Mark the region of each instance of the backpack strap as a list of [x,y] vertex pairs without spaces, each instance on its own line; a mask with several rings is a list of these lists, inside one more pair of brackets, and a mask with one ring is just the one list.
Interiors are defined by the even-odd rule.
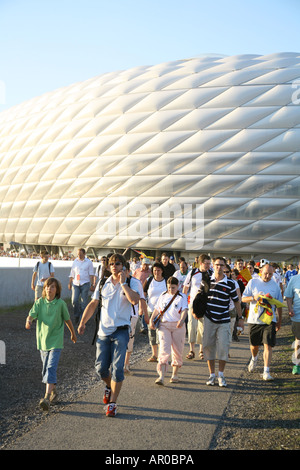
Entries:
[[171,305],[174,300],[175,300],[176,296],[180,294],[179,291],[177,291],[169,302],[162,311],[160,311],[158,315],[154,318],[154,323],[155,325],[159,322],[163,315],[168,309]]
[[[127,277],[125,282],[129,285],[127,286],[130,287],[130,283],[131,279],[133,276],[129,275],[131,276]],[[133,303],[132,306],[133,313],[135,316],[135,311]]]
[[100,319],[102,304],[102,289],[107,279],[108,278],[103,277],[99,282],[99,301],[97,310],[95,318],[95,323],[96,321],[95,327],[95,331],[94,336],[92,341],[92,345],[94,345],[97,335],[99,327]]
[[[50,276],[51,274],[51,262],[48,261],[47,264],[48,262],[49,271]],[[40,263],[39,260],[36,265],[37,271],[38,273]]]

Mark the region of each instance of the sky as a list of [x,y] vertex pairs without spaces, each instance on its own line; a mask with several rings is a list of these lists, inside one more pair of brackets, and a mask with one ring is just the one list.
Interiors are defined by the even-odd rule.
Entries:
[[0,112],[6,109],[47,92],[109,72],[128,69],[136,66],[151,65],[209,54],[237,55],[244,54],[269,54],[279,52],[300,52],[299,18],[300,10],[300,0],[125,0],[0,0]]

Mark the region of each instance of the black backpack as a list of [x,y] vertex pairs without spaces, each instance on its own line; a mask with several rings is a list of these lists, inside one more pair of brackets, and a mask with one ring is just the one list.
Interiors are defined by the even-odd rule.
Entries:
[[208,294],[210,287],[210,277],[208,273],[209,272],[202,272],[202,280],[198,291],[193,301],[193,312],[198,319],[203,317],[206,311],[207,306]]

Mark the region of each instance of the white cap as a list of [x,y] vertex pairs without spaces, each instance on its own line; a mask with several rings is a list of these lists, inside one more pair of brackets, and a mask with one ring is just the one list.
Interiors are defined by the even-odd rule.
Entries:
[[260,262],[260,267],[262,267],[267,264],[269,264],[269,261],[266,259],[261,259]]
[[149,259],[147,258],[143,258],[142,260],[142,264],[151,264]]

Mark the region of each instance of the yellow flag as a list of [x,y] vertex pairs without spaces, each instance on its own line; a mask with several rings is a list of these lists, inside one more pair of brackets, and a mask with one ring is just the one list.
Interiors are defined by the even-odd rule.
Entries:
[[[271,306],[271,305],[275,305],[277,308],[284,307],[285,307],[285,304],[284,304],[278,300],[268,295],[261,295],[259,300],[258,300],[254,309],[255,313],[259,313],[260,311],[263,312],[259,315],[258,319],[267,324],[271,324],[271,323],[273,319],[273,310]],[[264,298],[268,303],[263,303]]]
[[239,272],[239,276],[240,274],[248,283],[252,278],[251,274],[248,268],[244,268],[243,270]]

